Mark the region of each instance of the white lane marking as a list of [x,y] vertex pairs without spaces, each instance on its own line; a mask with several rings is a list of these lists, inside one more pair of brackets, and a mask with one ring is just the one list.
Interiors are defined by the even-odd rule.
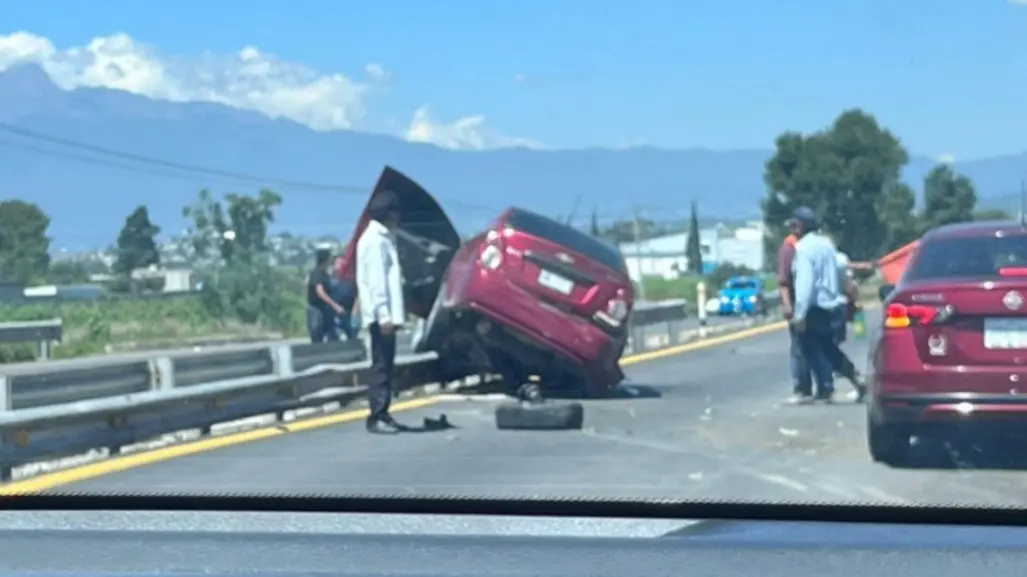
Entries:
[[872,486],[865,486],[860,488],[861,491],[866,494],[879,501],[889,502],[893,502],[901,504],[909,504],[913,502],[909,500],[878,489]]
[[816,482],[818,488],[826,492],[847,500],[859,501],[860,499],[857,493],[836,485],[833,482],[826,480]]
[[800,492],[808,492],[808,487],[804,484],[792,479],[780,475],[761,473],[757,471],[750,472],[750,474],[759,479],[767,482],[773,484]]

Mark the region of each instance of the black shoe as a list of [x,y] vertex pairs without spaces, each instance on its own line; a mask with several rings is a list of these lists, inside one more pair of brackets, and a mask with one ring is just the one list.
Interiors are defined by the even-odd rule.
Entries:
[[863,402],[868,392],[868,389],[865,383],[862,378],[857,375],[856,379],[852,383],[855,390],[855,394],[853,400],[858,403]]
[[395,434],[399,432],[399,428],[395,422],[390,419],[369,419],[366,423],[366,428],[369,433],[382,434]]
[[814,397],[815,401],[823,402],[830,404],[834,402],[834,390],[828,390],[830,391],[817,392]]

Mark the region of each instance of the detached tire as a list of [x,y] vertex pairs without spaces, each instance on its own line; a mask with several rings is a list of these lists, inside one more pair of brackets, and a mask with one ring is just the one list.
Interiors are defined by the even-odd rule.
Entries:
[[578,430],[582,429],[584,420],[584,409],[582,404],[574,402],[566,403],[556,403],[546,402],[538,403],[512,402],[498,406],[495,410],[495,420],[497,429],[502,430]]
[[910,440],[910,432],[906,428],[888,424],[876,423],[868,415],[867,422],[867,438],[868,448],[873,461],[893,467],[899,467],[906,463],[911,449]]

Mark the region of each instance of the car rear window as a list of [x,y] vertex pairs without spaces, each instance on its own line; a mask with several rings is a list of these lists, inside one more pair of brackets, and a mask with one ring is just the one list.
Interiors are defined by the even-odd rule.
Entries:
[[756,289],[757,287],[755,281],[729,281],[725,286],[725,288],[730,289]]
[[1001,236],[986,236],[958,237],[928,240],[923,243],[911,268],[907,271],[906,280],[927,280],[941,278],[980,278],[999,277],[999,270],[1003,268],[1018,267],[1027,267],[1027,235],[1013,234]]
[[533,236],[545,239],[600,263],[612,269],[626,274],[626,265],[618,248],[571,227],[560,223],[541,215],[522,210],[512,210],[507,224],[513,228]]

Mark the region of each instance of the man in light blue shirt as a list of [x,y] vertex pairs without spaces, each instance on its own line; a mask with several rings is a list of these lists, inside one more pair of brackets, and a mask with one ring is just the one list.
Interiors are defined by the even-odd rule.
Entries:
[[835,337],[838,332],[838,322],[845,323],[848,300],[839,273],[836,248],[831,240],[819,232],[819,222],[814,212],[806,207],[800,207],[794,214],[798,238],[793,265],[794,275],[794,308],[791,322],[800,336],[800,345],[817,385],[816,399],[831,401],[834,393],[834,374],[835,370],[851,380],[857,389],[857,394],[860,400],[865,393],[865,389],[852,363],[840,349]]

